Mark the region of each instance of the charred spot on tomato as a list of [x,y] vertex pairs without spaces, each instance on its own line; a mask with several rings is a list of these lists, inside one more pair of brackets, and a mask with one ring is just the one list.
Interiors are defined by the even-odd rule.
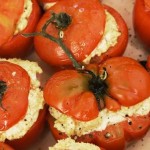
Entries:
[[3,109],[2,100],[4,95],[7,88],[7,86],[6,82],[2,81],[0,81],[0,107],[2,107]]
[[66,13],[64,12],[62,12],[58,14],[54,13],[52,13],[52,17],[55,19],[52,21],[52,24],[54,24],[56,28],[60,29],[61,30],[65,29],[66,28],[70,25],[72,21],[71,16],[70,16]]

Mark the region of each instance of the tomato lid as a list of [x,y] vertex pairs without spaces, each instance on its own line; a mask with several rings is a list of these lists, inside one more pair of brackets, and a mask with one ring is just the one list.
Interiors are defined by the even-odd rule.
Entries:
[[[64,30],[63,29],[64,34],[63,41],[65,45],[69,48],[74,56],[75,56],[76,60],[81,62],[88,55],[93,51],[101,39],[103,35],[105,24],[105,17],[106,17],[104,9],[101,3],[97,0],[89,0],[91,1],[83,0],[71,0],[67,1],[65,0],[61,0],[63,1],[58,1],[55,5],[48,10],[41,19],[37,27],[37,31],[41,31],[41,29],[46,22],[50,17],[50,14],[53,12],[57,14],[61,12],[65,12],[66,13],[70,16],[72,21],[70,25]],[[37,36],[39,37],[35,37],[35,47],[38,53],[42,58],[42,59],[47,61],[49,63],[57,66],[58,65],[70,65],[71,63],[70,59],[68,57],[59,45],[50,40],[43,37]],[[59,29],[55,28],[54,24],[50,24],[47,29],[46,31],[53,36],[56,37],[58,36],[58,30]]]
[[20,16],[23,12],[24,6],[24,0],[19,0],[21,1],[16,0],[10,1],[7,0],[3,1],[5,0],[0,0],[0,19],[1,17],[0,22],[0,46],[5,43],[6,43],[8,39],[12,36],[13,36],[18,19],[19,21]]
[[1,131],[6,130],[15,124],[21,119],[23,118],[27,110],[28,104],[28,97],[30,86],[30,79],[28,74],[24,69],[19,66],[18,65],[7,62],[0,62],[0,129]]

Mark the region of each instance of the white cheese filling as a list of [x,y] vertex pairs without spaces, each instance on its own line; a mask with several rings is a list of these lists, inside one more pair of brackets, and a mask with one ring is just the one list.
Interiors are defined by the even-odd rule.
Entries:
[[50,8],[54,5],[56,4],[56,2],[52,2],[50,3],[44,3],[43,8],[44,10],[48,10]]
[[18,34],[19,32],[25,29],[28,23],[28,19],[31,14],[32,10],[32,0],[25,0],[24,5],[24,11],[21,16],[16,25],[16,29],[14,33],[14,35]]
[[[30,90],[28,98],[28,108],[26,114],[22,120],[21,120],[16,124],[7,130],[5,131],[0,131],[0,141],[4,141],[7,139],[9,140],[18,139],[24,136],[27,132],[32,126],[36,121],[39,115],[39,111],[44,108],[44,102],[43,93],[40,89],[40,81],[38,80],[36,75],[42,73],[42,69],[40,68],[36,62],[32,62],[18,59],[7,59],[9,60],[4,59],[0,59],[0,61],[7,61],[18,65],[25,69],[28,73],[30,77],[31,81]],[[14,72],[13,71],[12,76],[16,76],[16,72]]]
[[76,141],[70,138],[66,138],[68,139],[58,140],[58,143],[53,146],[54,147],[49,147],[49,150],[99,150],[101,149],[97,146],[93,144],[80,142],[81,143],[77,142],[74,142]]
[[101,40],[98,44],[96,48],[89,54],[91,55],[86,56],[86,57],[83,61],[83,63],[88,64],[90,63],[91,58],[97,55],[98,56],[99,56],[103,53],[104,53],[111,47],[115,46],[117,43],[118,37],[122,34],[119,31],[117,23],[114,17],[107,11],[105,11],[106,15],[106,23],[105,27],[104,34]]
[[49,109],[51,115],[56,119],[54,123],[54,127],[61,132],[63,132],[67,134],[68,136],[75,135],[79,136],[87,134],[93,131],[100,131],[105,130],[106,127],[113,124],[121,122],[129,118],[125,117],[128,116],[143,116],[148,114],[149,112],[150,114],[150,97],[145,100],[133,106],[128,107],[122,106],[121,109],[116,112],[111,111],[107,109],[106,108],[101,111],[100,111],[99,115],[96,119],[89,121],[85,122],[76,120],[71,117],[68,116],[63,114],[57,110],[51,107]]

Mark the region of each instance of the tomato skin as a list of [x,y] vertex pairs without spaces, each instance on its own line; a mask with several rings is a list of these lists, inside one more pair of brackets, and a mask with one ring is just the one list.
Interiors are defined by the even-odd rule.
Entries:
[[150,6],[147,4],[146,6],[146,0],[136,0],[135,3],[133,13],[133,20],[134,28],[136,33],[140,39],[146,46],[150,46],[150,31],[148,30],[150,26]]
[[[33,38],[26,38],[19,34],[18,34],[8,39],[7,43],[6,43],[0,46],[0,56],[3,57],[9,58],[10,57],[23,57],[29,53],[30,51],[31,53],[31,49],[33,46]],[[41,11],[39,6],[38,5],[36,0],[32,0],[33,3],[32,12],[28,20],[28,24],[26,28],[21,32],[24,33],[30,33],[35,31],[35,28],[39,20],[41,15]]]
[[[100,132],[95,132],[95,143],[98,145],[103,147],[108,150],[123,150],[125,147],[125,140],[123,128],[118,124],[114,125],[111,125],[109,126],[104,130]],[[106,138],[107,133],[108,134],[110,134],[110,137],[108,138]]]
[[104,5],[105,10],[107,10],[115,19],[118,25],[119,31],[122,34],[118,37],[118,41],[116,45],[112,47],[111,47],[104,53],[101,54],[103,55],[93,57],[91,60],[91,63],[100,63],[104,61],[109,58],[123,55],[124,52],[126,48],[128,41],[128,28],[126,24],[126,23],[123,18],[116,10],[111,7],[107,5]]
[[[58,2],[46,12],[40,20],[37,26],[37,30],[35,31],[41,31],[41,29],[45,23],[47,19],[49,19],[51,10],[52,11],[56,13],[61,12],[63,12],[61,11],[68,13],[72,18],[72,22],[64,32],[64,36],[63,40],[65,44],[71,51],[75,57],[77,61],[82,62],[82,61],[85,57],[87,55],[94,49],[100,40],[101,39],[105,24],[105,15],[103,6],[101,5],[99,1],[95,0],[89,1],[83,0],[85,1],[77,0],[78,1],[72,0],[68,1],[64,0]],[[72,63],[68,57],[60,47],[55,43],[51,41],[50,40],[40,36],[36,36],[34,39],[34,43],[37,54],[39,55],[42,60],[54,66],[72,65]],[[46,29],[48,33],[53,34],[53,36],[57,37],[58,33],[57,34],[58,30],[53,26],[55,25],[48,25],[50,26]],[[74,8],[74,4],[75,5],[79,6],[76,8]],[[100,20],[100,22],[95,22],[95,20]],[[83,12],[81,11],[84,10]]]
[[[19,121],[26,113],[28,105],[28,98],[30,87],[30,78],[27,72],[21,67],[15,64],[3,61],[3,63],[1,60],[0,65],[0,80],[5,82],[7,86],[6,90],[3,97],[2,98],[2,107],[0,107],[0,130],[3,131],[7,130],[8,129]],[[14,108],[18,108],[19,109],[14,109]],[[20,97],[21,95],[21,99],[20,101]],[[15,73],[14,75],[12,74]]]
[[106,81],[109,87],[108,92],[109,90],[109,96],[110,96],[124,106],[131,106],[136,104],[142,101],[148,97],[150,96],[150,78],[149,74],[143,66],[142,66],[136,61],[130,58],[126,57],[117,57],[106,60],[104,63],[100,64],[101,71],[105,67],[108,74],[108,79],[107,77]]
[[46,118],[47,110],[47,106],[45,106],[44,109],[40,110],[39,116],[37,120],[30,129],[22,138],[15,140],[10,141],[8,140],[5,142],[8,143],[10,145],[16,149],[14,150],[25,150],[32,144],[33,144],[40,135],[44,129],[46,124]]
[[0,149],[3,150],[14,150],[14,149],[5,143],[0,142]]
[[150,122],[150,118],[147,114],[146,116],[141,116],[143,117],[139,116],[135,117],[136,116],[130,117],[129,116],[128,121],[124,121],[120,123],[123,128],[125,133],[125,137],[127,141],[131,141],[136,140],[143,138],[144,135],[146,134],[150,127],[149,122]]
[[[94,94],[88,90],[87,86],[88,82],[88,77],[74,70],[65,70],[58,72],[51,77],[48,81],[44,88],[44,98],[47,104],[53,107],[58,109],[60,111],[77,119],[87,121],[93,119],[97,116],[98,116],[99,111],[98,110],[98,106]],[[59,93],[56,94],[57,91],[59,91]],[[70,100],[71,98],[71,102]]]

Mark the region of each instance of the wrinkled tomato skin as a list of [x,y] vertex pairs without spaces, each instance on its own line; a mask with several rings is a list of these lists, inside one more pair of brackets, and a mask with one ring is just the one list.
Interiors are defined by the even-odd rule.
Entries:
[[110,58],[100,65],[101,70],[103,70],[103,68],[107,68],[106,69],[108,76],[106,80],[107,84],[110,87],[108,88],[109,94],[110,96],[122,105],[125,106],[131,106],[143,101],[145,99],[149,97],[150,95],[150,78],[149,74],[144,67],[140,65],[137,61],[127,57],[117,57],[113,58]]
[[150,127],[150,123],[149,125],[150,120],[150,116],[148,115],[140,117],[129,117],[129,120],[128,121],[124,121],[120,123],[119,124],[123,127],[125,135],[126,141],[132,142],[131,141],[142,139],[145,134],[146,134]]
[[[52,11],[56,13],[63,12],[61,11],[65,12],[72,17],[72,21],[70,25],[64,30],[64,36],[63,40],[64,44],[68,47],[74,56],[77,61],[82,62],[86,55],[89,55],[91,52],[96,46],[102,37],[102,34],[104,30],[105,22],[105,14],[104,9],[102,5],[99,1],[95,0],[89,1],[83,0],[85,1],[77,0],[78,1],[72,0],[68,1],[62,0],[63,1],[59,1],[44,14],[38,23],[36,31],[39,32],[45,23],[49,18],[50,16],[50,12]],[[53,66],[67,66],[72,65],[72,63],[68,57],[59,45],[54,42],[50,40],[40,36],[36,36],[34,39],[35,50],[42,60],[49,64]],[[47,32],[53,36],[57,37],[58,35],[58,29],[56,29],[54,25],[50,24],[47,29]],[[95,20],[100,20],[100,21],[95,23]],[[73,6],[75,5],[79,6],[76,8]]]
[[135,2],[133,14],[133,22],[135,31],[137,35],[143,43],[145,45],[149,47],[150,47],[150,29],[149,31],[150,23],[150,6],[147,6],[145,3],[146,0],[136,0]]
[[[27,55],[31,52],[31,50],[33,47],[33,39],[32,37],[28,38],[23,37],[20,33],[19,34],[15,35],[9,39],[6,43],[1,46],[0,47],[0,56],[3,57],[7,58],[12,57],[23,57]],[[33,5],[32,8],[32,12],[28,20],[28,24],[27,26],[21,33],[30,33],[34,32],[37,24],[39,20],[41,15],[41,11],[39,6],[36,0],[32,0]]]
[[47,108],[45,105],[44,109],[40,110],[39,116],[37,120],[30,129],[22,138],[15,140],[9,141],[11,140],[6,141],[6,143],[7,143],[14,148],[16,149],[14,150],[25,150],[30,147],[32,143],[33,144],[36,141],[43,131],[45,127],[46,123],[46,116],[47,112]]
[[122,17],[116,10],[109,6],[105,5],[104,6],[105,10],[107,10],[115,19],[117,23],[119,31],[121,34],[118,38],[117,42],[114,46],[109,48],[105,53],[102,53],[102,55],[93,57],[91,60],[92,64],[93,62],[96,63],[100,63],[104,61],[109,58],[123,55],[123,54],[125,51],[128,41],[128,28],[126,24],[126,23]]
[[14,149],[5,143],[0,142],[0,149],[3,150],[14,150]]

